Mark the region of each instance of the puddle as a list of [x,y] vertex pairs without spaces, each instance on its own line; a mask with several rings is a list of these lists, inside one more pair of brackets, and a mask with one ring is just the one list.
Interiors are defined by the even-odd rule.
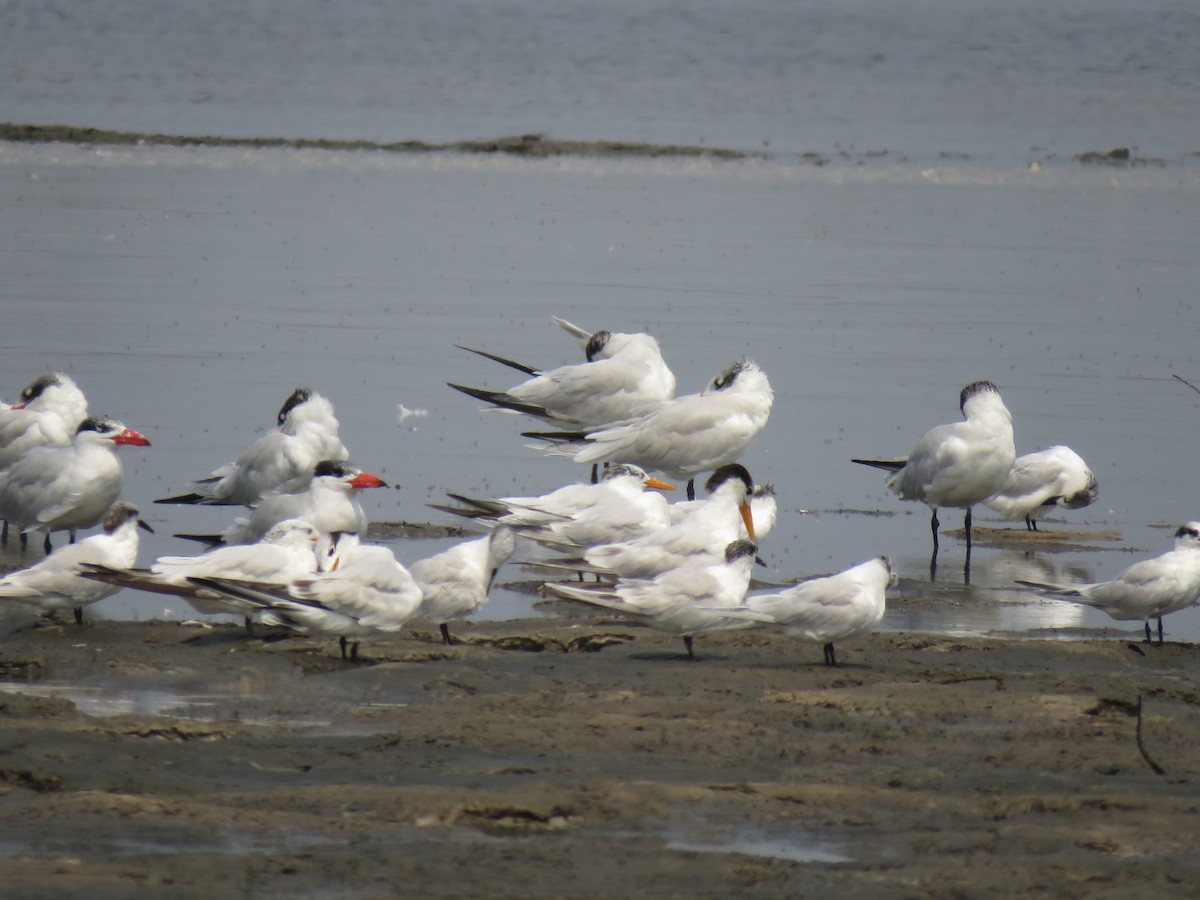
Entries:
[[774,825],[755,823],[726,828],[707,825],[696,831],[689,830],[668,836],[667,850],[735,854],[782,859],[801,863],[838,864],[852,861],[844,842],[804,829],[800,829],[784,824]]

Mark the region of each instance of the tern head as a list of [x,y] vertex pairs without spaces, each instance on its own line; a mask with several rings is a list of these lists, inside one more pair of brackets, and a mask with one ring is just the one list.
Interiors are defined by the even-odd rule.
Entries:
[[292,410],[311,399],[313,395],[309,388],[299,387],[289,396],[279,411],[277,418],[277,424],[282,426]]
[[153,534],[153,529],[145,522],[139,518],[139,511],[135,505],[126,501],[118,501],[110,507],[103,520],[102,527],[105,534],[113,534],[123,525],[131,520],[136,522],[137,526]]
[[313,469],[313,479],[326,478],[346,484],[349,488],[356,489],[386,487],[387,483],[373,474],[364,472],[360,469],[344,461],[338,460],[321,460]]
[[1072,494],[1064,496],[1058,500],[1059,505],[1068,509],[1076,509],[1085,507],[1095,502],[1099,497],[1098,483],[1093,473],[1089,470],[1086,474],[1087,480],[1085,487],[1081,490]]
[[1200,549],[1200,522],[1193,521],[1180,526],[1175,533],[1175,545],[1176,549]]
[[671,491],[675,490],[675,486],[671,484],[649,475],[642,468],[630,463],[620,463],[612,464],[606,463],[602,470],[601,481],[625,477],[633,478],[640,482],[644,488]]
[[725,560],[726,564],[731,564],[739,560],[749,558],[752,562],[757,555],[758,551],[757,545],[751,541],[738,540],[730,543],[726,546],[725,553]]
[[94,416],[83,420],[77,428],[76,433],[77,439],[98,439],[102,441],[108,441],[115,445],[151,446],[151,442],[139,433],[128,428],[122,422],[103,416]]
[[706,483],[705,488],[710,496],[728,486],[737,491],[739,511],[748,535],[752,541],[757,540],[750,500],[755,488],[753,481],[748,471],[742,465],[734,463],[722,466],[715,470]]
[[260,543],[292,545],[297,544],[306,544],[313,548],[322,538],[322,534],[310,523],[301,519],[285,519],[275,525],[261,538]]
[[964,387],[960,393],[960,410],[966,418],[971,416],[971,410],[968,410],[968,404],[973,409],[979,408],[982,404],[998,404],[1000,408],[1004,408],[998,387],[990,381],[982,380],[971,383]]
[[603,352],[610,341],[612,337],[612,333],[606,330],[600,330],[593,333],[585,345],[585,355],[588,362],[594,362],[597,357],[606,358],[609,354],[603,354]]

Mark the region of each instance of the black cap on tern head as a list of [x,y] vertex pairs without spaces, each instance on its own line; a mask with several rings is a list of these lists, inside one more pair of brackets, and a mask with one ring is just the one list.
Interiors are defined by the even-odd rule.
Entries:
[[360,470],[346,462],[338,460],[322,460],[315,465],[313,472],[314,477],[332,476],[337,477],[345,477],[355,474]]
[[741,558],[750,557],[752,560],[757,554],[758,550],[757,545],[752,542],[744,540],[737,540],[727,545],[725,552],[725,557],[726,563],[731,563]]
[[970,399],[978,394],[989,391],[999,394],[998,388],[993,382],[982,380],[969,384],[963,388],[960,394],[960,411],[964,411],[965,403]]
[[585,354],[588,362],[594,361],[595,356],[604,348],[612,336],[610,331],[604,330],[600,330],[593,333],[589,339],[585,347]]
[[296,389],[289,397],[279,411],[277,418],[277,424],[282,425],[290,411],[301,404],[308,401],[312,396],[312,390],[302,387]]
[[706,491],[711,494],[718,487],[725,482],[734,478],[740,479],[745,485],[748,493],[754,491],[754,483],[747,469],[740,464],[735,463],[722,466],[715,470],[705,484]]
[[22,390],[20,396],[22,402],[27,404],[40,396],[47,388],[61,384],[62,373],[58,372],[41,375]]

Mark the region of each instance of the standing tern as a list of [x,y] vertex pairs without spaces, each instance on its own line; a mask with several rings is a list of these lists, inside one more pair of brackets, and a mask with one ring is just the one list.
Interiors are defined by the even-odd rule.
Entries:
[[503,498],[499,500],[481,500],[457,494],[448,495],[465,505],[461,507],[432,505],[436,509],[469,518],[482,524],[505,524],[518,529],[523,536],[548,546],[580,548],[638,538],[667,527],[670,523],[669,504],[659,491],[674,490],[674,486],[649,475],[639,467],[627,464],[605,465],[598,483],[570,484],[542,496]]
[[308,522],[322,533],[352,532],[365,533],[367,526],[366,516],[356,496],[363,489],[386,487],[386,483],[377,476],[341,460],[324,460],[315,465],[308,488],[296,493],[269,493],[256,504],[249,516],[239,517],[221,533],[209,535],[179,534],[174,536],[214,544],[249,544],[260,540],[273,526],[286,519],[300,519]]
[[444,644],[454,643],[447,628],[450,621],[464,618],[478,611],[486,601],[499,569],[515,553],[517,534],[511,527],[500,525],[483,538],[460,543],[432,557],[420,560],[409,566],[410,573],[422,590],[423,598],[416,615],[429,619],[438,624]]
[[675,377],[664,360],[657,340],[644,333],[626,334],[602,330],[590,335],[585,347],[586,362],[542,371],[478,350],[471,351],[534,376],[502,393],[450,383],[450,387],[505,411],[526,414],[552,423],[594,427],[629,418],[672,397],[676,386]]
[[[769,481],[761,484],[755,484],[749,498],[750,519],[754,528],[753,540],[760,545],[772,531],[778,519],[778,505],[775,485]],[[693,513],[704,508],[706,500],[677,501],[670,505],[670,525],[678,525]],[[743,526],[740,538],[751,539],[750,532]]]
[[73,543],[77,530],[99,523],[107,510],[120,496],[123,480],[121,465],[115,452],[120,445],[151,446],[148,439],[117,421],[106,417],[89,417],[80,424],[70,444],[63,446],[45,446],[32,448],[0,475],[0,516],[20,530],[24,546],[28,531],[45,531],[45,549],[49,552],[51,531],[68,530]]
[[342,657],[357,659],[359,639],[370,635],[397,631],[415,614],[423,599],[422,589],[386,546],[362,544],[358,534],[346,531],[339,536],[332,550],[334,561],[332,569],[280,585],[263,584],[210,576],[191,577],[192,584],[238,598],[258,608],[256,617],[265,624],[284,625],[305,633],[315,632],[338,636]]
[[1011,415],[1002,400],[998,388],[990,381],[976,381],[962,388],[959,405],[966,421],[940,425],[928,430],[905,460],[852,459],[856,463],[883,469],[893,473],[887,481],[888,487],[902,499],[924,501],[932,510],[933,557],[930,570],[936,569],[939,523],[937,511],[942,506],[964,509],[968,571],[971,546],[972,506],[989,498],[1004,486],[1016,457]]
[[1099,495],[1097,480],[1083,459],[1069,447],[1056,445],[1043,450],[1018,457],[1002,489],[984,501],[984,505],[1000,514],[1006,519],[1024,519],[1028,530],[1037,531],[1037,518],[1056,507],[1071,509],[1083,508],[1095,502]]
[[1154,558],[1133,564],[1109,581],[1070,585],[1017,580],[1018,584],[1074,602],[1098,608],[1117,621],[1140,620],[1144,622],[1146,642],[1151,642],[1150,619],[1157,618],[1159,644],[1163,643],[1163,616],[1192,605],[1200,598],[1200,522],[1193,521],[1179,527],[1175,533],[1174,549]]
[[238,598],[197,585],[189,579],[200,577],[217,577],[244,581],[283,584],[315,573],[319,566],[318,550],[327,539],[309,523],[298,520],[287,520],[275,526],[259,543],[218,547],[198,556],[162,556],[146,570],[103,566],[84,566],[86,576],[113,585],[181,597],[200,613],[207,615],[234,613],[244,615],[249,628],[250,618],[257,607]]
[[108,511],[104,519],[102,532],[60,548],[32,567],[10,573],[0,581],[0,597],[36,607],[44,612],[53,613],[60,609],[72,609],[77,624],[83,624],[83,607],[96,603],[117,592],[120,588],[84,577],[81,568],[85,563],[125,570],[135,565],[139,544],[138,527],[152,532],[150,526],[140,519],[138,509],[130,503],[118,501]]
[[887,556],[880,556],[834,575],[811,579],[780,592],[747,596],[743,607],[722,611],[730,616],[779,629],[785,633],[823,644],[824,661],[827,666],[837,666],[833,641],[846,639],[872,631],[881,621],[885,611],[885,589],[896,580]]
[[214,471],[210,476],[193,483],[194,492],[156,500],[157,504],[252,505],[270,491],[290,493],[306,488],[317,462],[325,459],[347,460],[349,453],[338,437],[339,424],[330,401],[307,388],[298,388],[287,399],[277,415],[278,427],[257,440],[234,461]]
[[720,563],[708,565],[688,565],[665,572],[652,579],[622,579],[614,585],[600,583],[590,584],[548,583],[544,587],[551,595],[613,610],[652,628],[682,636],[689,660],[694,659],[693,636],[701,632],[750,627],[754,622],[737,620],[714,610],[735,607],[741,604],[748,588],[757,548],[752,542],[738,540],[727,545]]
[[574,432],[524,432],[524,436],[548,442],[550,454],[570,457],[579,463],[631,462],[649,471],[663,472],[668,479],[688,480],[688,499],[695,499],[694,476],[736,461],[767,424],[774,396],[766,375],[753,360],[743,359],[728,367],[712,379],[703,392],[667,400],[645,414],[601,428]]

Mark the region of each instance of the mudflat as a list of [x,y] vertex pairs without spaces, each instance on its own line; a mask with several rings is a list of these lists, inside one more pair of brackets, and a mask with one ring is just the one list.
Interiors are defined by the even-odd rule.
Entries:
[[613,896],[1197,896],[1200,880],[1195,844],[1200,816],[1200,648],[1189,644],[1148,645],[1124,639],[1015,640],[880,633],[838,644],[839,667],[821,665],[821,648],[781,635],[737,631],[696,638],[697,660],[687,661],[680,639],[616,620],[568,613],[561,617],[463,625],[449,647],[431,626],[363,643],[359,661],[342,661],[335,641],[223,626],[101,621],[32,627],[10,621],[0,649],[0,874],[5,897],[250,896],[326,897],[439,896],[508,897]]

